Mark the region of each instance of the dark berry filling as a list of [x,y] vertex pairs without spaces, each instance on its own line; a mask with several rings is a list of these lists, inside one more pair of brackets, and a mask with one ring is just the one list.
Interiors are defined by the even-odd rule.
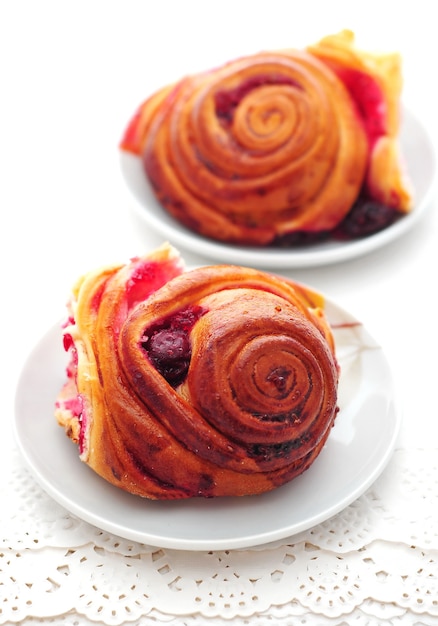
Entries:
[[285,368],[281,367],[278,367],[271,372],[267,377],[267,381],[271,383],[276,389],[280,393],[284,393],[287,388],[287,382],[291,372]]
[[354,204],[350,211],[344,219],[336,228],[331,231],[298,231],[279,236],[273,243],[276,247],[298,247],[321,243],[330,239],[346,241],[362,238],[376,233],[388,227],[402,217],[403,214],[399,211],[388,206],[365,197],[360,196]]
[[253,90],[261,86],[274,84],[279,85],[287,85],[299,87],[299,83],[286,76],[265,74],[261,74],[249,78],[241,83],[235,88],[228,90],[220,90],[215,95],[215,107],[216,115],[222,120],[227,123],[231,123],[233,119],[235,110],[244,97]]
[[330,236],[330,231],[294,231],[296,232],[289,233],[279,236],[274,240],[273,245],[277,247],[283,247],[285,248],[307,246],[320,243],[327,240]]
[[303,435],[303,436],[294,440],[291,440],[280,443],[270,445],[262,444],[254,444],[248,449],[248,453],[251,457],[266,460],[284,458],[288,456],[292,450],[297,450],[307,443],[310,439],[309,435]]
[[334,238],[342,240],[349,240],[368,236],[386,228],[396,221],[401,215],[400,211],[369,199],[363,198],[359,198],[350,211],[341,223],[332,233]]
[[155,367],[166,379],[172,385],[178,385],[183,381],[187,373],[190,361],[191,353],[190,342],[187,335],[184,331],[176,329],[163,329],[154,333],[149,342],[148,347],[149,356]]
[[146,329],[141,340],[141,346],[146,351],[151,362],[159,373],[174,387],[178,386],[184,381],[189,368],[191,356],[191,344],[189,334],[196,321],[207,311],[199,306],[190,306],[163,320],[158,324]]

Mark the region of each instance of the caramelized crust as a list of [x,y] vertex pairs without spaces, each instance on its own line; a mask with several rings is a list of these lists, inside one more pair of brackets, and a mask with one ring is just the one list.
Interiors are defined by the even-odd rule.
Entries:
[[327,439],[337,411],[338,369],[331,332],[323,314],[321,297],[305,287],[253,269],[219,264],[184,272],[176,252],[167,245],[149,256],[89,274],[76,285],[71,307],[72,317],[65,331],[65,344],[72,357],[66,384],[57,401],[56,417],[69,436],[79,444],[81,459],[113,485],[135,494],[153,499],[168,499],[255,494],[270,490],[301,474],[315,460]]
[[324,39],[304,51],[291,49],[261,53],[237,59],[211,71],[186,77],[152,95],[139,109],[123,137],[121,148],[141,156],[146,174],[160,203],[177,219],[190,229],[208,237],[229,242],[264,246],[297,232],[330,232],[340,224],[364,190],[376,201],[406,213],[412,206],[411,193],[400,163],[397,139],[399,128],[399,101],[401,85],[400,60],[398,55],[374,55],[356,50],[350,30]]

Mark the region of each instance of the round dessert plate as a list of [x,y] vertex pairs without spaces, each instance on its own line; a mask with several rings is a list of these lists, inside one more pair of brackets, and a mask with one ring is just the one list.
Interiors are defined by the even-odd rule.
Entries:
[[436,174],[436,162],[433,147],[427,132],[417,118],[407,109],[403,108],[402,122],[400,140],[402,153],[415,195],[415,206],[412,211],[394,224],[375,234],[364,238],[345,242],[333,241],[293,248],[268,248],[246,247],[222,243],[206,238],[191,231],[177,221],[158,203],[143,171],[140,158],[128,153],[121,151],[121,169],[124,180],[134,199],[133,208],[142,221],[173,244],[220,262],[268,268],[292,268],[325,265],[354,258],[384,246],[412,228],[428,206]]
[[16,441],[28,467],[41,487],[56,501],[77,517],[101,529],[130,540],[165,548],[193,550],[235,549],[258,546],[292,536],[330,518],[359,497],[382,472],[392,454],[400,424],[400,413],[394,398],[392,379],[387,361],[381,348],[362,325],[348,313],[328,300],[325,309],[333,327],[341,373],[339,392],[339,412],[328,440],[320,455],[305,473],[283,486],[263,495],[206,499],[198,498],[175,501],[152,501],[129,494],[109,484],[80,461],[76,447],[57,423],[54,414],[55,399],[65,379],[66,355],[63,350],[60,323],[51,328],[35,347],[24,366],[16,391],[16,412],[14,426]]

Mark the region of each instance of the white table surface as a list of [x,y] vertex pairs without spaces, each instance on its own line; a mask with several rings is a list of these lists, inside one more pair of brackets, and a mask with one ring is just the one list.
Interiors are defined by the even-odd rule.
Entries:
[[[117,146],[127,120],[148,93],[186,73],[206,69],[238,55],[271,48],[300,47],[345,27],[353,29],[362,48],[401,51],[404,62],[404,101],[424,123],[438,148],[436,65],[438,49],[434,3],[423,0],[413,2],[377,1],[359,2],[225,0],[221,2],[193,1],[92,1],[5,0],[0,3],[0,238],[2,303],[0,307],[2,427],[0,442],[0,482],[7,478],[14,446],[11,429],[16,381],[30,349],[46,329],[64,313],[64,305],[73,281],[83,272],[107,262],[123,260],[162,244],[162,237],[138,226],[131,211],[132,201],[120,176]],[[383,347],[391,366],[404,419],[397,448],[404,450],[438,450],[437,373],[438,334],[436,300],[438,249],[438,204],[435,196],[428,211],[412,230],[385,248],[348,262],[310,269],[287,270],[283,273],[321,290],[361,320]],[[194,253],[182,252],[188,264],[211,262]]]

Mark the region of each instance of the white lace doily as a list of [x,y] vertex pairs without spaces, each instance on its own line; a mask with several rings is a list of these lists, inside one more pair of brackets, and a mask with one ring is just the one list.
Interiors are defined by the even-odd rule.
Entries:
[[211,624],[240,626],[247,625],[322,626],[326,624],[356,626],[387,625],[438,625],[438,463],[436,450],[397,450],[383,474],[364,495],[332,519],[290,539],[250,550],[191,552],[162,549],[125,540],[95,528],[71,515],[42,491],[24,466],[17,452],[11,455],[11,474],[1,489],[0,624],[56,624],[67,626],[106,624],[156,625],[162,623],[192,626]]

